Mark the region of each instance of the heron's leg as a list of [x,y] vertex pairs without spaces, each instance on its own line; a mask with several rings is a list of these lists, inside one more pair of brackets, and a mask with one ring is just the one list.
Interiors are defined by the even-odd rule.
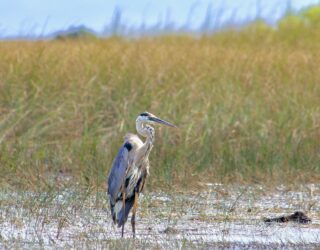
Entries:
[[121,235],[122,239],[124,236],[124,224],[122,226]]
[[133,206],[132,215],[131,222],[132,226],[133,238],[135,238],[135,219],[136,211],[138,204],[138,194],[139,193],[135,192],[134,202]]
[[132,216],[131,221],[133,234],[133,238],[135,238],[135,213],[133,213]]

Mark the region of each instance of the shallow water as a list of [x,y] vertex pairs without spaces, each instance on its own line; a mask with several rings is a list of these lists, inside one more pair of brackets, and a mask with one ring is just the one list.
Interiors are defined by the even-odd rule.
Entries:
[[[121,230],[112,225],[107,202],[104,193],[80,193],[69,190],[52,193],[42,193],[1,191],[0,196],[0,247],[43,248],[69,247],[80,248],[87,247],[94,248],[106,247],[115,248],[148,248],[152,247],[163,248],[202,248],[221,247],[233,249],[246,247],[267,249],[292,247],[305,248],[316,247],[320,245],[320,185],[313,184],[290,188],[283,186],[268,190],[261,186],[227,186],[207,183],[205,189],[198,192],[182,193],[148,193],[140,196],[140,205],[137,216],[137,238],[133,242],[130,221],[125,226],[125,240],[120,239]],[[303,225],[294,223],[274,224],[268,225],[262,221],[264,217],[272,217],[291,214],[295,211],[304,211],[312,220],[312,224]]]

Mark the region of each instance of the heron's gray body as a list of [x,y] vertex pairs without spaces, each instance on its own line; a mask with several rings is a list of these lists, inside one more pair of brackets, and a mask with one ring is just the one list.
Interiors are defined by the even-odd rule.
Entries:
[[139,137],[133,134],[127,134],[123,145],[120,149],[118,154],[113,164],[108,180],[108,191],[113,221],[120,227],[126,222],[129,213],[134,203],[135,195],[138,195],[143,189],[145,180],[149,173],[149,161],[147,156],[152,148],[152,144],[148,145],[148,139],[145,144],[141,141]]
[[146,124],[155,122],[164,124],[168,126],[174,127],[174,125],[162,120],[147,112],[144,112],[137,117],[136,124],[136,128],[139,134],[146,138],[146,142],[142,142],[138,136],[133,134],[127,134],[125,140],[114,161],[108,178],[108,193],[113,221],[118,227],[122,227],[122,237],[123,235],[124,225],[127,221],[128,215],[132,209],[132,217],[131,221],[132,225],[133,235],[135,235],[135,216],[139,193],[143,190],[146,178],[149,174],[149,162],[148,158],[153,146],[154,140],[154,128]]

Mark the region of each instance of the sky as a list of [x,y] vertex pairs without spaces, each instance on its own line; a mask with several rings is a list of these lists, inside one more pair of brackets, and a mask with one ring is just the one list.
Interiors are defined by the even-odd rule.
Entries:
[[259,8],[259,15],[270,22],[274,22],[282,16],[289,3],[292,9],[297,10],[313,4],[320,4],[319,0],[229,0],[132,0],[29,0],[0,0],[0,37],[33,34],[48,34],[54,31],[65,29],[72,25],[84,25],[99,32],[110,22],[116,8],[121,10],[123,23],[128,26],[139,26],[143,23],[148,26],[153,25],[160,21],[164,22],[169,20],[177,26],[181,26],[187,23],[191,27],[198,27],[203,21],[209,5],[214,16],[223,13],[220,17],[222,19],[232,18],[240,22],[241,20],[253,18],[257,15],[257,11]]

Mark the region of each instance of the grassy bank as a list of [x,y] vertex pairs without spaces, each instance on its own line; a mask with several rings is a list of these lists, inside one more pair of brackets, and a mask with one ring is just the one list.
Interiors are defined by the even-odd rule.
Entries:
[[166,184],[190,185],[199,181],[287,182],[319,181],[320,171],[320,70],[320,39],[316,36],[301,36],[297,39],[270,31],[254,32],[249,29],[239,33],[227,32],[211,37],[196,39],[185,37],[175,37],[149,38],[132,41],[118,39],[98,40],[77,40],[34,42],[0,42],[0,185],[34,188],[55,188],[71,177],[73,183],[100,189],[104,186],[105,178],[126,132],[135,132],[135,117],[141,112],[147,110],[179,126],[178,130],[157,127],[156,144],[151,155],[151,175],[147,185],[160,186]]

